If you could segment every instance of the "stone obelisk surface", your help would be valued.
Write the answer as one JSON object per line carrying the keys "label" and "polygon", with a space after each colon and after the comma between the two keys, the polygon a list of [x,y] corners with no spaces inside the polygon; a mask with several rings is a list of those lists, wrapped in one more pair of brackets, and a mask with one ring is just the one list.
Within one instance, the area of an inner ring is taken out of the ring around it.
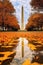
{"label": "stone obelisk surface", "polygon": [[22,5],[22,7],[21,18],[21,30],[24,30],[24,9]]}

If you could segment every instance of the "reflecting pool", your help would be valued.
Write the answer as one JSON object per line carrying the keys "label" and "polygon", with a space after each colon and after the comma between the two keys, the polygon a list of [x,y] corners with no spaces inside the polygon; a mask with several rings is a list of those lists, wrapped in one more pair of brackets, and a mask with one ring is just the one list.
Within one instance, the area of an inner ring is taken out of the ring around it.
{"label": "reflecting pool", "polygon": [[40,44],[42,43],[36,40],[30,40],[27,38],[23,38],[21,37],[17,39],[13,38],[9,41],[11,42],[5,43],[3,42],[5,41],[1,41],[0,44],[0,65],[25,65],[27,61],[28,63],[28,65],[30,64],[31,65],[37,64],[37,65],[41,64],[39,65],[43,65],[43,44]]}

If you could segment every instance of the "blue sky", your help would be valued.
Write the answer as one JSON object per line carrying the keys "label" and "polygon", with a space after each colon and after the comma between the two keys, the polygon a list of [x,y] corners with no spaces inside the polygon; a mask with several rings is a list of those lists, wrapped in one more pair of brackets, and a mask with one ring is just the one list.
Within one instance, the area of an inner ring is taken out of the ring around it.
{"label": "blue sky", "polygon": [[18,20],[20,25],[21,25],[21,8],[23,4],[24,10],[24,25],[25,23],[24,27],[28,21],[27,21],[31,13],[31,9],[30,2],[32,0],[9,0],[11,1],[13,5],[16,10],[16,13],[15,14]]}

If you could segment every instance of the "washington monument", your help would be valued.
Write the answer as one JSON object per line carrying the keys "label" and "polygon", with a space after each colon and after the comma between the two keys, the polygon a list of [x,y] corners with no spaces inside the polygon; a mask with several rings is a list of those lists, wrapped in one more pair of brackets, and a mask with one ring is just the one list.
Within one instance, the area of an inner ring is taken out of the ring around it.
{"label": "washington monument", "polygon": [[24,9],[22,5],[21,17],[21,30],[24,30]]}

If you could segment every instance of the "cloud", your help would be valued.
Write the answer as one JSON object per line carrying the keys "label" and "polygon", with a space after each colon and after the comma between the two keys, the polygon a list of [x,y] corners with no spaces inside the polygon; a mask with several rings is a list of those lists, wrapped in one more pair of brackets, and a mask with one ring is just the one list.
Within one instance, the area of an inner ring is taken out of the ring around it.
{"label": "cloud", "polygon": [[26,25],[29,15],[30,17],[31,10],[30,1],[32,0],[10,0],[15,8],[16,9],[16,13],[15,14],[18,19],[20,25],[21,23],[21,7],[23,4],[24,10],[24,22]]}

